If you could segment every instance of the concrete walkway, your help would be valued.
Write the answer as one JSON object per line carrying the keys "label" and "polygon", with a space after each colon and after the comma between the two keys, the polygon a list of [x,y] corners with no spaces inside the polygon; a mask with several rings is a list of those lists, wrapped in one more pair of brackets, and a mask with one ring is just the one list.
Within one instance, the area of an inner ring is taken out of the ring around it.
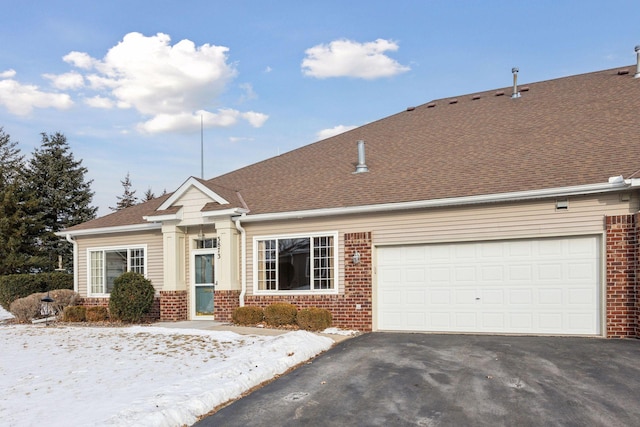
{"label": "concrete walkway", "polygon": [[[290,330],[261,327],[253,327],[239,326],[231,324],[209,320],[197,320],[193,321],[159,322],[152,325],[165,328],[188,329],[196,329],[218,331],[229,331],[244,335],[258,335],[275,336],[290,332]],[[341,342],[353,337],[353,335],[344,335],[336,334],[316,333],[319,335],[331,338],[336,343]]]}

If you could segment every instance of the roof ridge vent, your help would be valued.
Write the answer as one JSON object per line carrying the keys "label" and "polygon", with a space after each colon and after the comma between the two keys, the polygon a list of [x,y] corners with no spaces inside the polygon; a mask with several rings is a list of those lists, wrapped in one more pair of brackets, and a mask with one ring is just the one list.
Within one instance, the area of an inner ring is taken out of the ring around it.
{"label": "roof ridge vent", "polygon": [[362,139],[357,142],[358,150],[358,164],[357,164],[355,173],[361,173],[368,172],[368,168],[365,162],[365,143]]}
{"label": "roof ridge vent", "polygon": [[635,46],[635,50],[637,57],[636,73],[634,74],[634,78],[640,78],[640,45],[636,45],[638,46]]}
{"label": "roof ridge vent", "polygon": [[519,70],[516,66],[512,68],[513,80],[513,91],[511,97],[512,99],[519,98],[521,95],[517,88],[517,77]]}

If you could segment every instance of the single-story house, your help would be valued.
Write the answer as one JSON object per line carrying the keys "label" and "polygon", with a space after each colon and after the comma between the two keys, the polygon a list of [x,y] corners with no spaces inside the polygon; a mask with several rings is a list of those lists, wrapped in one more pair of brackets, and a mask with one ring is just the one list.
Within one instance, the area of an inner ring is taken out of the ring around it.
{"label": "single-story house", "polygon": [[266,306],[275,302],[291,302],[300,308],[321,307],[331,311],[336,326],[361,330],[574,335],[640,338],[638,297],[640,181],[640,75],[635,65],[521,85],[507,73],[506,88],[435,100],[335,136],[208,180],[190,177],[173,193],[64,230],[59,235],[74,244],[75,287],[86,305],[107,305],[113,279],[126,270],[142,272],[157,289],[155,316],[161,320],[206,319],[229,321],[234,308],[245,305]]}

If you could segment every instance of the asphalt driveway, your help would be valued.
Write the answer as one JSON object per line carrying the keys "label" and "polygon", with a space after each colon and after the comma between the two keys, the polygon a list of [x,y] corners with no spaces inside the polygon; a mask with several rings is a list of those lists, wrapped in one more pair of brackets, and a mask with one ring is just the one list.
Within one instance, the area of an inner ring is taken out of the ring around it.
{"label": "asphalt driveway", "polygon": [[589,338],[531,337],[371,333],[342,342],[310,363],[284,376],[200,422],[196,426],[399,426],[408,425],[431,426],[541,426],[546,425],[581,426],[640,426],[640,340],[609,340]]}

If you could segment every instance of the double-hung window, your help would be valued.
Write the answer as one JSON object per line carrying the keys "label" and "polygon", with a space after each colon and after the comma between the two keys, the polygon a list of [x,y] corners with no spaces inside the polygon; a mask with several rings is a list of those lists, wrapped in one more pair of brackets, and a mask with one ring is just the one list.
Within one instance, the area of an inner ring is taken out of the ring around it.
{"label": "double-hung window", "polygon": [[87,249],[89,262],[88,281],[91,294],[110,294],[113,288],[114,280],[123,273],[130,271],[139,273],[145,275],[147,270],[146,267],[146,245],[139,245],[137,246],[98,248]]}
{"label": "double-hung window", "polygon": [[257,293],[288,292],[304,292],[333,293],[337,288],[337,233],[325,234],[264,237],[254,238],[255,267],[254,271],[255,285]]}

